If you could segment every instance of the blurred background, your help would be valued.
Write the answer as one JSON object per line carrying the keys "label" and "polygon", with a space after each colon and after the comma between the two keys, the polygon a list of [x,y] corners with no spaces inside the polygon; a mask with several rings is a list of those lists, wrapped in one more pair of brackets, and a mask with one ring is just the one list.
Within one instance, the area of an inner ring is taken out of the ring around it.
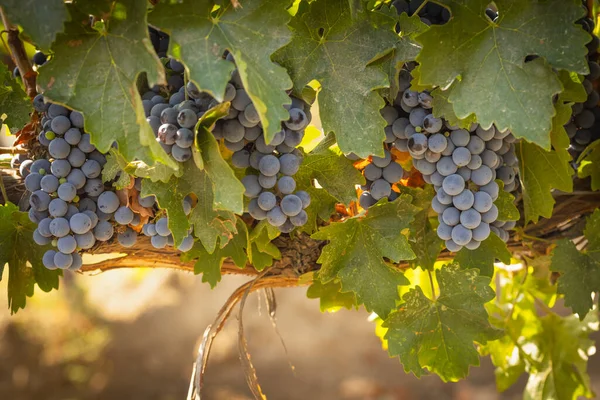
{"label": "blurred background", "polygon": [[[197,276],[180,272],[157,270],[119,270],[91,276],[68,273],[62,278],[60,291],[45,294],[38,289],[25,310],[11,317],[6,307],[6,284],[0,286],[0,400],[86,400],[99,399],[122,400],[185,400],[194,358],[202,333],[232,292],[250,278],[224,275],[222,282],[213,290]],[[525,378],[507,393],[496,394],[493,367],[487,359],[482,360],[482,366],[471,370],[471,377],[463,382],[446,384],[433,375],[419,379],[405,373],[397,359],[390,359],[374,333],[375,326],[364,309],[357,311],[341,310],[335,313],[320,313],[318,300],[306,299],[306,287],[276,289],[278,329],[287,347],[287,355],[269,319],[263,297],[256,292],[249,296],[244,315],[245,330],[249,348],[261,386],[269,399],[329,399],[371,399],[375,400],[418,399],[455,399],[466,400],[521,399]],[[238,357],[236,311],[215,341],[206,374],[204,398],[208,400],[240,400],[251,399]],[[596,392],[600,392],[600,367],[596,355],[590,368]]]}

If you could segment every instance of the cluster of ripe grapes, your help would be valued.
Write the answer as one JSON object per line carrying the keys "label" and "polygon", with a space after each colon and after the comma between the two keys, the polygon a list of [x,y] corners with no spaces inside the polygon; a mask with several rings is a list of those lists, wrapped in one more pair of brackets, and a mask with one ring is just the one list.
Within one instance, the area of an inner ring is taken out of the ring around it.
{"label": "cluster of ripe grapes", "polygon": [[[596,140],[600,139],[600,107],[597,106],[600,101],[600,95],[592,83],[600,78],[600,66],[597,61],[598,57],[598,49],[600,45],[600,39],[593,32],[595,24],[593,19],[586,17],[577,22],[592,36],[592,40],[587,44],[588,52],[587,58],[590,72],[582,82],[588,96],[586,101],[582,103],[577,103],[572,106],[572,117],[569,123],[565,125],[566,130],[571,140],[570,153],[576,160],[589,144]],[[584,8],[586,8],[584,0]]]}

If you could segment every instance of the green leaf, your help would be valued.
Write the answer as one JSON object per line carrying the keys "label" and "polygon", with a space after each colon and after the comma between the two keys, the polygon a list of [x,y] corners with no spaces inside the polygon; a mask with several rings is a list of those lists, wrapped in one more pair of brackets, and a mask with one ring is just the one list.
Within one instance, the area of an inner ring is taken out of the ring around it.
{"label": "green leaf", "polygon": [[591,177],[591,187],[594,192],[600,189],[600,139],[588,146],[588,147],[580,157],[580,161],[578,169],[578,177],[582,179],[589,177]]}
{"label": "green leaf", "polygon": [[180,169],[174,170],[163,164],[159,163],[155,163],[151,166],[142,161],[134,161],[127,164],[124,169],[128,174],[147,179],[153,182],[161,182],[166,183],[173,177],[181,177],[183,172]]}
{"label": "green leaf", "polygon": [[244,268],[248,259],[245,250],[248,246],[248,232],[245,224],[239,217],[236,224],[237,234],[222,248],[217,248],[210,254],[200,242],[195,242],[194,247],[188,252],[182,254],[182,261],[197,260],[194,266],[194,274],[202,274],[202,281],[210,284],[213,289],[221,279],[221,267],[226,259],[231,258],[235,265],[242,269]]}
{"label": "green leaf", "polygon": [[57,34],[63,31],[64,22],[69,18],[63,0],[45,0],[41,2],[36,0],[3,0],[2,5],[3,9],[6,13],[8,20],[12,23],[20,25],[28,36],[41,48],[45,50],[49,49]]}
{"label": "green leaf", "polygon": [[600,210],[597,210],[588,218],[584,234],[588,241],[587,251],[581,253],[572,241],[565,239],[558,241],[557,246],[553,251],[551,270],[560,273],[558,280],[558,293],[564,295],[566,306],[571,307],[582,321],[593,306],[592,294],[600,290],[600,238]]}
{"label": "green leaf", "polygon": [[260,116],[266,139],[269,143],[276,133],[281,130],[281,121],[287,120],[289,115],[282,105],[292,102],[285,92],[293,86],[285,69],[271,61],[271,54],[289,42],[291,34],[286,25],[290,18],[283,4],[275,0],[249,0],[236,9],[231,2],[224,2],[218,10],[213,11],[213,2],[201,0],[186,0],[182,2],[159,3],[151,14],[150,22],[169,33],[171,42],[169,53],[184,62],[190,78],[200,90],[208,92],[220,102],[223,98],[225,89],[235,65],[222,57],[226,49],[233,55],[245,89],[252,100]]}
{"label": "green leaf", "polygon": [[309,234],[309,235],[317,231],[319,219],[323,221],[328,222],[335,211],[335,207],[337,203],[337,199],[332,196],[324,189],[320,189],[312,186],[311,181],[300,180],[296,177],[298,185],[297,190],[305,190],[311,197],[311,201],[309,206],[305,210],[308,216],[308,221],[304,226],[297,228],[302,232]]}
{"label": "green leaf", "polygon": [[274,259],[280,259],[281,255],[280,250],[271,241],[280,235],[280,233],[278,229],[271,226],[265,221],[260,221],[254,228],[250,234],[250,239],[251,247],[248,252],[248,258],[256,270],[261,271],[265,268],[272,265]]}
{"label": "green leaf", "polygon": [[440,289],[440,296],[435,300],[427,299],[419,285],[403,296],[404,303],[385,320],[384,327],[389,329],[385,337],[388,342],[390,355],[399,357],[406,372],[412,372],[419,378],[426,369],[437,374],[444,381],[456,381],[467,376],[470,365],[479,365],[479,358],[473,342],[484,344],[488,341],[499,338],[502,332],[493,328],[489,323],[484,304],[494,298],[494,292],[489,286],[489,278],[479,276],[475,270],[462,270],[456,265],[448,265],[435,273]]}
{"label": "green leaf", "polygon": [[[477,122],[477,118],[474,114],[470,114],[466,117],[460,118],[457,116],[453,107],[448,98],[448,97],[450,91],[444,91],[439,88],[437,88],[430,93],[433,97],[433,108],[432,110],[435,117],[442,117],[446,119],[451,126],[456,126],[462,128],[469,128],[472,124]],[[415,80],[420,75],[420,71],[417,69],[411,72]]]}
{"label": "green leaf", "polygon": [[361,173],[355,168],[350,160],[340,153],[338,149],[332,148],[335,142],[333,135],[328,135],[318,146],[305,156],[296,177],[297,182],[309,182],[313,179],[316,179],[321,187],[326,190],[329,194],[344,204],[348,204],[352,201],[356,201],[356,194],[355,185],[361,185],[365,183],[365,180]]}
{"label": "green leaf", "polygon": [[311,237],[318,240],[328,240],[329,242],[323,249],[318,261],[322,266],[319,275],[324,283],[336,279],[340,281],[344,292],[353,291],[356,295],[358,304],[364,304],[367,310],[376,312],[379,316],[386,316],[395,306],[398,295],[398,286],[407,285],[408,281],[400,271],[387,263],[384,258],[396,263],[402,260],[414,259],[415,255],[410,246],[407,239],[401,232],[409,227],[418,209],[411,204],[412,198],[407,195],[402,195],[396,201],[389,203],[382,201],[370,208],[367,216],[351,218],[343,222],[335,222],[321,229]]}
{"label": "green leaf", "polygon": [[42,265],[42,256],[51,246],[38,246],[33,239],[33,232],[36,228],[36,224],[30,221],[27,212],[20,212],[15,204],[10,203],[0,207],[0,279],[2,278],[4,267],[8,263],[8,305],[12,314],[25,307],[27,297],[33,296],[36,283],[43,291],[48,292],[54,289],[58,289],[59,282],[58,277],[62,273],[58,270],[49,270]]}
{"label": "green leaf", "polygon": [[[462,119],[474,113],[484,129],[495,123],[500,130],[510,129],[515,136],[537,144],[544,149],[550,150],[550,139],[548,135],[554,113],[553,96],[563,90],[553,71],[562,69],[583,74],[588,74],[585,45],[590,39],[589,35],[574,23],[585,15],[579,0],[522,1],[510,0],[499,0],[494,3],[498,6],[499,18],[494,23],[484,14],[490,0],[440,0],[440,4],[448,6],[452,13],[452,18],[446,25],[435,25],[416,38],[424,46],[417,59],[420,64],[420,84],[440,87],[450,92],[448,98],[458,118]],[[529,62],[524,62],[528,55],[537,55],[541,57]]]}
{"label": "green leaf", "polygon": [[288,69],[294,83],[294,90],[299,93],[305,85],[315,79],[322,84],[318,99],[322,124],[325,133],[334,132],[341,149],[345,154],[353,152],[364,158],[371,154],[383,156],[384,129],[386,125],[379,111],[384,105],[384,100],[373,90],[389,86],[388,78],[379,66],[366,66],[372,61],[381,57],[392,49],[398,41],[398,37],[393,30],[393,19],[380,13],[360,10],[354,19],[350,18],[350,11],[347,0],[316,0],[306,6],[307,11],[293,19],[290,25],[294,32],[292,41],[275,55],[275,60]]}
{"label": "green leaf", "polygon": [[351,310],[353,308],[357,309],[356,301],[356,297],[353,292],[342,292],[341,284],[336,281],[331,281],[326,283],[322,283],[317,276],[307,290],[307,297],[310,299],[319,299],[321,312],[329,311],[330,312],[343,308]]}
{"label": "green leaf", "polygon": [[25,125],[30,120],[30,114],[33,110],[31,101],[16,80],[12,78],[12,74],[4,63],[0,63],[0,79],[2,83],[0,86],[0,122],[6,124],[13,133]]}
{"label": "green leaf", "polygon": [[491,277],[494,272],[494,263],[497,258],[502,262],[507,265],[511,263],[511,254],[508,249],[506,243],[501,240],[493,231],[488,238],[482,242],[479,248],[475,250],[469,250],[466,248],[461,249],[456,255],[454,261],[460,265],[460,267],[467,269],[478,269],[481,276]]}
{"label": "green leaf", "polygon": [[415,259],[409,262],[412,268],[420,267],[424,270],[433,270],[437,258],[444,246],[444,242],[439,238],[429,219],[429,212],[432,198],[436,195],[432,186],[428,185],[424,189],[420,189],[407,187],[401,187],[402,193],[410,194],[413,199],[412,204],[421,210],[415,216],[414,221],[410,224],[409,241],[413,250],[416,255]]}
{"label": "green leaf", "polygon": [[518,209],[515,204],[515,197],[511,193],[504,190],[504,182],[498,179],[496,181],[499,186],[499,191],[498,198],[494,202],[498,209],[498,221],[518,221],[520,218],[520,213]]}
{"label": "green leaf", "polygon": [[219,149],[219,145],[213,134],[209,130],[200,125],[196,139],[196,145],[200,152],[203,162],[204,169],[213,184],[213,188],[215,208],[230,211],[239,214],[243,214],[243,196],[245,189],[243,184],[237,178],[233,170],[223,158]]}
{"label": "green leaf", "polygon": [[[175,247],[179,246],[188,233],[191,223],[194,227],[194,235],[199,238],[208,252],[212,253],[215,249],[218,239],[220,239],[220,246],[224,247],[236,232],[236,219],[234,213],[226,211],[218,211],[214,209],[214,200],[213,185],[206,172],[198,169],[192,159],[181,165],[182,177],[173,177],[166,183],[143,180],[141,196],[155,195],[159,206],[167,211],[167,215],[169,219],[169,227],[174,237]],[[183,207],[183,198],[192,193],[198,197],[198,203],[188,218],[185,214]]]}
{"label": "green leaf", "polygon": [[119,176],[119,178],[111,185],[118,190],[128,187],[131,183],[131,177],[125,170],[127,163],[123,156],[115,149],[110,149],[109,153],[106,157],[106,163],[102,169],[102,182],[108,182],[113,180]]}
{"label": "green leaf", "polygon": [[115,3],[110,13],[103,16],[103,30],[96,30],[89,25],[89,15],[78,12],[73,6],[68,7],[73,19],[68,23],[64,34],[59,34],[52,48],[54,55],[53,59],[41,68],[38,83],[44,90],[44,97],[84,113],[85,119],[85,131],[91,134],[92,141],[101,152],[107,153],[115,141],[119,150],[128,162],[138,159],[151,166],[156,160],[176,170],[178,164],[168,156],[155,139],[155,135],[147,122],[136,83],[139,76],[145,71],[150,85],[165,83],[164,70],[149,41],[146,19],[147,2],[143,0],[123,0]]}

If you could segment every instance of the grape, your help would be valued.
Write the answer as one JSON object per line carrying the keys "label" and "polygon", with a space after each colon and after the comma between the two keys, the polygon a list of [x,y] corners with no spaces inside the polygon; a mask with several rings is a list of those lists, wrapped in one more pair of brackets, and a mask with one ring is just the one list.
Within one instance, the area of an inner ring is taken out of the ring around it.
{"label": "grape", "polygon": [[430,174],[429,178],[431,182],[434,186],[442,186],[443,181],[444,177],[438,172],[436,171],[431,175]]}
{"label": "grape", "polygon": [[148,223],[143,225],[142,230],[143,234],[147,236],[153,236],[157,235],[155,224],[151,223]]}
{"label": "grape", "polygon": [[380,112],[381,116],[385,119],[388,125],[392,125],[394,122],[398,117],[398,112],[394,107],[390,106],[387,106],[380,110]]}
{"label": "grape", "polygon": [[80,270],[83,264],[82,256],[78,253],[72,253],[71,255],[73,259],[73,261],[71,265],[68,269],[70,271],[76,271]]}
{"label": "grape", "polygon": [[170,124],[163,124],[159,127],[158,134],[158,139],[163,143],[170,146],[174,144],[176,140],[178,127],[176,125]]}
{"label": "grape", "polygon": [[240,124],[237,120],[228,120],[223,123],[222,127],[223,137],[227,140],[231,142],[239,142],[244,139],[245,131],[244,126]]}
{"label": "grape", "polygon": [[92,152],[87,156],[89,160],[92,160],[97,162],[101,167],[105,165],[107,161],[105,156],[97,150],[95,150]]}
{"label": "grape", "polygon": [[486,142],[486,149],[496,152],[502,147],[503,141],[502,139],[498,139],[494,138]]}
{"label": "grape", "polygon": [[57,198],[52,200],[49,204],[48,209],[49,214],[53,217],[61,217],[65,216],[68,210],[68,204],[63,200],[59,198]]}
{"label": "grape", "polygon": [[171,232],[168,226],[169,221],[168,218],[164,217],[159,219],[155,222],[155,225],[156,231],[158,235],[166,237],[170,235],[172,233]]}
{"label": "grape", "polygon": [[125,206],[121,206],[116,210],[114,214],[114,218],[116,222],[122,225],[126,225],[130,224],[133,219],[134,214],[132,210],[129,208]]}
{"label": "grape", "polygon": [[400,151],[403,152],[408,152],[408,140],[399,139],[394,142],[394,147]]}
{"label": "grape", "polygon": [[437,163],[441,157],[441,154],[439,153],[435,153],[430,150],[427,150],[425,154],[425,160],[426,160],[431,163]]}
{"label": "grape", "polygon": [[284,143],[286,132],[285,134],[285,130],[281,130],[276,133],[273,138],[269,144],[269,145],[273,146],[277,146],[283,143]]}
{"label": "grape", "polygon": [[73,253],[77,247],[77,243],[75,239],[72,235],[68,235],[58,239],[57,244],[58,250],[63,253],[68,254]]}
{"label": "grape", "polygon": [[448,195],[443,189],[444,188],[440,188],[437,192],[436,197],[439,203],[445,205],[449,205],[453,203],[453,196]]}
{"label": "grape", "polygon": [[282,174],[291,176],[295,174],[298,170],[301,162],[300,158],[294,153],[286,154],[281,156],[279,160],[280,164],[280,171]]}
{"label": "grape", "polygon": [[471,178],[474,183],[479,186],[484,186],[491,182],[493,178],[493,172],[487,165],[483,165],[477,169],[472,171]]}
{"label": "grape", "polygon": [[83,114],[77,111],[72,111],[69,116],[72,125],[77,128],[84,128],[84,119]]}
{"label": "grape", "polygon": [[[182,204],[185,215],[189,215],[191,213],[192,209],[192,201],[190,197],[188,196],[187,196],[183,199]],[[132,216],[132,220],[133,222],[133,218],[138,214],[136,214]]]}
{"label": "grape", "polygon": [[151,243],[153,247],[158,249],[163,248],[167,246],[168,241],[167,237],[157,235],[151,237]]}
{"label": "grape", "polygon": [[245,188],[244,196],[251,198],[257,197],[261,193],[262,189],[260,183],[259,185],[258,176],[254,175],[246,175],[241,181]]}
{"label": "grape", "polygon": [[[93,229],[97,224],[99,220],[98,216],[97,215],[94,211],[88,210],[84,210],[86,211],[80,211],[89,218],[90,218],[91,224],[90,229]],[[75,215],[70,219],[70,225],[73,218]],[[70,228],[73,230],[73,227]]]}
{"label": "grape", "polygon": [[96,226],[93,231],[94,237],[95,235],[96,240],[101,241],[106,241],[110,239],[113,235],[114,231],[113,227],[111,223],[105,220],[100,220]]}
{"label": "grape", "polygon": [[498,163],[498,155],[494,152],[490,150],[486,150],[482,153],[481,154],[482,164],[487,166],[490,168],[495,168]]}
{"label": "grape", "polygon": [[473,208],[479,212],[484,213],[490,210],[493,204],[492,196],[484,191],[480,191],[475,193],[474,197],[474,201]]}
{"label": "grape", "polygon": [[77,168],[81,167],[86,161],[86,154],[79,149],[77,148],[73,148],[69,154],[67,159],[70,164],[70,166]]}
{"label": "grape", "polygon": [[71,151],[71,146],[62,138],[56,138],[51,141],[48,149],[49,153],[53,158],[58,159],[66,159]]}
{"label": "grape", "polygon": [[57,252],[54,256],[54,263],[58,269],[65,269],[69,268],[72,264],[73,262],[73,258],[71,254],[66,254],[61,252]]}
{"label": "grape", "polygon": [[[180,92],[177,92],[170,97],[169,100],[168,104],[172,107],[174,107],[178,104],[184,101],[185,101],[185,94]],[[173,74],[170,78],[169,76],[168,82],[170,85],[176,87],[174,88],[182,87],[184,82],[182,77],[174,75]]]}
{"label": "grape", "polygon": [[381,178],[383,172],[381,168],[379,168],[374,164],[370,164],[363,170],[365,178],[371,181],[374,181],[380,178]]}
{"label": "grape", "polygon": [[482,164],[482,158],[478,155],[471,155],[471,159],[469,163],[467,164],[467,168],[471,169],[472,170],[478,169]]}
{"label": "grape", "polygon": [[380,168],[384,168],[389,165],[392,160],[391,155],[388,150],[384,150],[384,157],[380,157],[374,156],[372,158],[372,163],[376,166]]}
{"label": "grape", "polygon": [[73,200],[77,194],[77,190],[75,186],[69,182],[65,182],[59,186],[57,191],[59,198],[67,202],[69,202]]}
{"label": "grape", "polygon": [[176,137],[176,145],[182,148],[189,148],[193,145],[194,141],[194,133],[189,129],[185,128],[181,128],[177,130]]}
{"label": "grape", "polygon": [[433,210],[438,214],[442,214],[444,210],[449,206],[444,204],[440,203],[436,195],[436,197],[433,198],[431,204]]}
{"label": "grape", "polygon": [[94,160],[88,160],[82,165],[81,170],[87,178],[97,178],[101,173],[102,168],[98,162]]}
{"label": "grape", "polygon": [[427,151],[428,147],[428,141],[426,136],[417,132],[416,134],[412,135],[408,140],[408,145],[409,151],[413,154],[418,155],[422,155]]}
{"label": "grape", "polygon": [[410,126],[410,122],[406,127],[404,133],[404,137],[408,139],[409,138],[412,136],[417,133],[415,127],[411,125]]}
{"label": "grape", "polygon": [[257,199],[257,203],[260,208],[265,211],[269,211],[275,207],[277,202],[277,198],[276,197],[273,193],[269,192],[264,192],[260,194]]}
{"label": "grape", "polygon": [[294,216],[299,214],[302,209],[303,204],[301,199],[295,195],[291,194],[283,197],[280,204],[281,211],[288,216]]}
{"label": "grape", "polygon": [[407,106],[413,108],[418,106],[419,104],[418,92],[408,89],[406,90],[405,90],[402,96],[402,102]]}
{"label": "grape", "polygon": [[84,187],[84,191],[90,196],[99,196],[104,190],[104,185],[101,179],[88,179]]}
{"label": "grape", "polygon": [[404,139],[408,138],[406,135],[406,129],[410,124],[409,120],[406,118],[402,117],[395,120],[392,125],[392,132],[395,137],[402,139]]}
{"label": "grape", "polygon": [[395,183],[399,181],[403,178],[404,171],[400,165],[395,162],[393,162],[383,169],[383,175],[382,173],[383,178],[391,184]]}
{"label": "grape", "polygon": [[278,227],[279,231],[283,233],[288,233],[292,232],[295,228],[294,224],[288,219],[287,219],[284,224]]}
{"label": "grape", "polygon": [[265,189],[270,189],[275,187],[277,180],[277,175],[268,177],[262,174],[261,173],[258,177],[258,182],[261,187]]}
{"label": "grape", "polygon": [[69,144],[74,146],[78,144],[80,142],[81,138],[81,132],[76,128],[71,128],[65,133],[64,138],[64,140]]}
{"label": "grape", "polygon": [[360,197],[359,199],[359,203],[360,205],[363,209],[367,209],[378,202],[374,199],[369,192],[363,192]]}
{"label": "grape", "polygon": [[302,208],[305,209],[309,206],[311,202],[311,198],[309,193],[305,191],[301,190],[296,192],[295,195],[301,199],[302,203]]}
{"label": "grape", "polygon": [[425,92],[421,92],[420,94],[419,92],[419,103],[422,107],[426,109],[430,109],[432,108],[432,104],[433,98],[430,94]]}
{"label": "grape", "polygon": [[49,226],[52,220],[51,218],[44,218],[39,222],[37,230],[38,230],[41,235],[45,237],[49,237],[53,235],[51,233],[49,227]]}
{"label": "grape", "polygon": [[263,220],[267,218],[267,212],[260,208],[258,204],[256,197],[249,202],[248,207],[248,211],[253,218],[257,220]]}
{"label": "grape", "polygon": [[175,160],[179,162],[184,162],[188,160],[192,157],[192,153],[190,149],[191,148],[182,148],[177,145],[173,145],[172,148],[172,155]]}
{"label": "grape", "polygon": [[445,241],[450,240],[452,237],[452,227],[448,225],[443,222],[442,222],[438,225],[437,229],[437,233],[439,238]]}
{"label": "grape", "polygon": [[52,131],[56,133],[58,135],[63,135],[70,127],[71,129],[71,122],[69,118],[63,115],[59,115],[59,116],[54,117],[51,122],[51,127]]}
{"label": "grape", "polygon": [[459,210],[464,211],[469,209],[473,206],[474,202],[474,195],[472,191],[468,189],[466,189],[459,194],[453,197],[452,201],[455,208]]}
{"label": "grape", "polygon": [[259,169],[262,174],[268,176],[273,176],[277,174],[280,170],[280,161],[276,156],[272,155],[267,155],[260,160],[259,165]]}
{"label": "grape", "polygon": [[430,175],[436,172],[436,164],[428,162],[427,160],[423,159],[419,159],[415,161],[415,168],[419,171],[424,175]]}
{"label": "grape", "polygon": [[475,250],[479,248],[481,244],[481,242],[475,240],[471,240],[468,244],[465,245],[466,248],[470,250]]}
{"label": "grape", "polygon": [[86,178],[84,174],[80,169],[75,168],[71,170],[71,171],[67,177],[67,182],[71,184],[77,189],[82,189],[85,185],[87,181]]}
{"label": "grape", "polygon": [[449,207],[444,211],[442,215],[442,219],[444,223],[450,226],[454,226],[458,224],[459,223],[460,215],[460,211],[457,209],[453,207]]}
{"label": "grape", "polygon": [[472,235],[474,240],[480,241],[480,242],[485,240],[489,237],[490,233],[490,227],[488,223],[482,222],[477,227],[472,230]]}
{"label": "grape", "polygon": [[69,222],[64,218],[60,217],[52,220],[49,226],[49,229],[53,236],[57,237],[59,238],[67,235],[70,231]]}
{"label": "grape", "polygon": [[470,181],[471,177],[471,170],[465,166],[457,169],[457,174],[461,176],[465,181],[466,182]]}
{"label": "grape", "polygon": [[177,117],[177,121],[182,128],[191,128],[195,126],[198,120],[198,118],[196,114],[193,110],[188,109],[184,109],[179,112],[179,113]]}
{"label": "grape", "polygon": [[451,252],[457,252],[461,250],[462,248],[463,247],[457,244],[452,240],[447,240],[445,243],[446,248]]}
{"label": "grape", "polygon": [[409,118],[410,124],[414,126],[415,127],[419,126],[423,126],[423,123],[425,118],[428,114],[426,110],[422,108],[414,108],[410,111]]}
{"label": "grape", "polygon": [[95,147],[91,142],[91,138],[89,134],[85,133],[82,136],[80,141],[77,146],[79,149],[85,153],[89,153],[93,152],[96,148]]}
{"label": "grape", "polygon": [[19,171],[20,175],[25,179],[30,172],[30,169],[33,163],[33,161],[31,160],[26,160],[22,162],[19,167]]}
{"label": "grape", "polygon": [[504,185],[509,184],[513,182],[515,178],[515,172],[513,168],[504,166],[504,167],[499,168],[496,172],[497,172],[497,178],[503,181]]}
{"label": "grape", "polygon": [[303,209],[300,213],[295,216],[290,217],[289,220],[294,226],[301,226],[305,225],[308,221],[308,214]]}
{"label": "grape", "polygon": [[65,116],[69,115],[69,110],[66,108],[57,104],[50,104],[47,111],[49,117],[54,118],[60,116],[60,115]]}
{"label": "grape", "polygon": [[38,223],[45,218],[49,217],[49,213],[46,211],[37,211],[32,208],[32,209],[29,210],[28,214],[29,220],[37,224]]}
{"label": "grape", "polygon": [[50,201],[50,197],[47,193],[40,190],[35,190],[30,197],[29,202],[30,206],[36,211],[47,211]]}
{"label": "grape", "polygon": [[74,205],[73,204],[69,204],[67,210],[65,217],[68,221],[69,219],[70,221],[71,217],[79,212],[78,208]]}
{"label": "grape", "polygon": [[485,222],[489,224],[495,221],[498,217],[498,209],[496,205],[492,205],[492,207],[486,212],[481,214],[481,218],[483,222]]}
{"label": "grape", "polygon": [[471,207],[470,209],[462,212],[460,216],[460,223],[465,227],[469,229],[473,229],[477,227],[481,222],[481,214]]}
{"label": "grape", "polygon": [[258,127],[246,128],[245,130],[244,139],[248,140],[249,141],[255,141],[260,135],[262,131],[261,127],[256,126]]}
{"label": "grape", "polygon": [[449,140],[448,139],[446,148],[441,152],[442,156],[451,156],[452,154],[452,153],[456,147],[452,141]]}
{"label": "grape", "polygon": [[283,225],[287,220],[287,216],[283,212],[280,206],[275,206],[275,207],[266,213],[267,221],[273,226],[278,227]]}
{"label": "grape", "polygon": [[454,145],[458,147],[466,147],[469,143],[470,139],[470,135],[468,131],[463,129],[459,129],[459,130],[452,131],[450,135],[450,138]]}
{"label": "grape", "polygon": [[305,129],[309,122],[307,116],[304,111],[298,108],[292,108],[289,110],[290,118],[286,121],[284,123],[289,129],[297,131]]}
{"label": "grape", "polygon": [[[37,173],[43,176],[46,172],[50,171],[51,164],[48,160],[44,159],[40,159],[33,161],[33,162],[30,167],[30,173]],[[41,173],[43,169],[44,173]]]}
{"label": "grape", "polygon": [[[33,105],[34,109],[40,113],[46,112],[50,104],[46,103],[45,103],[44,99],[43,94],[37,94],[33,100]],[[14,168],[14,166],[11,167]]]}
{"label": "grape", "polygon": [[33,239],[35,243],[41,246],[44,246],[51,243],[52,239],[48,237],[43,236],[38,230],[39,229],[35,229],[33,233]]}
{"label": "grape", "polygon": [[103,192],[98,198],[97,203],[98,209],[107,214],[114,213],[118,209],[119,205],[119,200],[117,196],[114,192]]}
{"label": "grape", "polygon": [[288,176],[284,176],[279,179],[277,186],[279,190],[282,194],[289,194],[293,193],[296,187],[296,183],[294,179],[292,177]]}
{"label": "grape", "polygon": [[372,183],[371,188],[371,196],[377,201],[384,197],[390,196],[391,192],[391,187],[390,183],[383,179],[378,179]]}
{"label": "grape", "polygon": [[251,100],[247,93],[244,89],[238,89],[237,88],[235,97],[233,98],[231,102],[231,106],[235,109],[239,111],[244,111],[246,107],[250,104],[251,104]]}
{"label": "grape", "polygon": [[457,195],[463,191],[465,187],[465,181],[461,176],[457,174],[453,174],[446,177],[443,182],[443,188],[445,192],[452,196]]}
{"label": "grape", "polygon": [[485,143],[480,137],[476,136],[471,136],[471,138],[466,148],[470,151],[471,155],[478,155],[482,153],[485,149]]}
{"label": "grape", "polygon": [[256,150],[264,154],[268,154],[272,153],[275,149],[275,146],[269,145],[266,144],[265,140],[264,135],[261,134],[256,140],[255,143]]}
{"label": "grape", "polygon": [[147,208],[153,207],[154,205],[156,200],[154,195],[148,195],[150,196],[142,197],[138,198],[138,201],[141,206]]}
{"label": "grape", "polygon": [[170,124],[174,125],[178,123],[177,119],[179,112],[179,111],[174,108],[170,107],[167,107],[162,110],[160,114],[160,120],[161,124]]}
{"label": "grape", "polygon": [[434,117],[431,113],[424,118],[423,122],[423,126],[425,130],[429,133],[436,133],[440,131],[442,127],[443,124],[441,119]]}
{"label": "grape", "polygon": [[452,228],[452,241],[460,246],[464,246],[469,243],[472,239],[472,234],[471,230],[467,228],[460,224],[457,225]]}
{"label": "grape", "polygon": [[182,242],[178,247],[177,249],[182,252],[187,252],[191,250],[194,244],[194,237],[191,235],[189,235],[184,238]]}
{"label": "grape", "polygon": [[131,228],[127,227],[125,231],[117,235],[117,239],[120,244],[124,247],[128,248],[133,246],[136,242],[137,238],[137,233],[133,230]]}
{"label": "grape", "polygon": [[52,174],[58,178],[66,178],[70,172],[71,171],[71,167],[70,163],[66,160],[54,160],[51,164],[51,170]]}
{"label": "grape", "polygon": [[44,254],[42,260],[43,265],[49,270],[53,270],[57,268],[54,262],[54,256],[58,253],[54,250],[47,250]]}
{"label": "grape", "polygon": [[25,179],[25,186],[28,191],[33,192],[41,189],[41,180],[43,176],[37,173],[30,173]]}
{"label": "grape", "polygon": [[447,138],[442,134],[437,134],[430,136],[428,140],[428,149],[435,153],[439,153],[443,152],[446,148],[448,144]]}
{"label": "grape", "polygon": [[246,168],[250,166],[250,154],[247,150],[243,149],[234,153],[232,156],[232,160],[231,160],[234,167],[239,168]]}
{"label": "grape", "polygon": [[159,118],[154,116],[151,116],[146,119],[146,120],[149,124],[151,128],[154,133],[155,137],[159,136],[158,135],[158,131],[160,127],[162,124]]}

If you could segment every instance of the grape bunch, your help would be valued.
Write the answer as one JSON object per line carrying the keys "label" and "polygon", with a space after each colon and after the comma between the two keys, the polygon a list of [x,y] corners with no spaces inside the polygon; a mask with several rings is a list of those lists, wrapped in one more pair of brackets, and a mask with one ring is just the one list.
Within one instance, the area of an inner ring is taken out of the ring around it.
{"label": "grape bunch", "polygon": [[359,204],[363,209],[367,209],[381,199],[385,197],[390,201],[394,200],[399,196],[398,192],[392,190],[392,186],[404,177],[404,171],[401,165],[395,161],[394,156],[386,147],[384,150],[384,157],[371,156],[371,161],[362,171],[367,183],[360,189],[364,190],[359,198]]}
{"label": "grape bunch", "polygon": [[600,95],[592,83],[600,78],[600,66],[597,61],[598,55],[598,49],[600,45],[600,39],[592,33],[595,26],[593,19],[586,17],[577,22],[592,36],[592,41],[587,44],[588,52],[587,56],[590,73],[584,78],[583,85],[588,96],[585,102],[581,103],[577,103],[572,106],[572,117],[569,123],[564,126],[571,141],[571,145],[569,151],[575,160],[592,141],[600,139],[600,108],[597,106],[600,101]]}
{"label": "grape bunch", "polygon": [[35,242],[40,245],[52,244],[57,250],[49,250],[44,254],[43,263],[48,269],[62,269],[77,270],[81,268],[82,260],[79,251],[92,248],[97,241],[103,242],[111,239],[116,231],[118,240],[125,248],[135,244],[137,234],[130,226],[140,225],[140,215],[132,211],[129,207],[121,205],[118,197],[109,185],[105,186],[101,177],[102,168],[106,162],[106,156],[99,152],[90,141],[90,136],[84,130],[84,122],[82,114],[59,105],[46,103],[42,95],[38,95],[34,100],[34,108],[43,115],[41,120],[42,130],[38,137],[38,141],[45,149],[46,158],[20,161],[19,171],[24,180],[26,189],[31,192],[29,216],[32,221],[38,224],[33,236]]}
{"label": "grape bunch", "polygon": [[[429,1],[425,6],[422,7],[418,14],[422,22],[428,25],[442,25],[446,23],[450,20],[451,15],[448,9],[438,4]],[[392,3],[396,8],[398,14],[406,13],[411,16],[421,7],[425,0],[396,0]]]}

